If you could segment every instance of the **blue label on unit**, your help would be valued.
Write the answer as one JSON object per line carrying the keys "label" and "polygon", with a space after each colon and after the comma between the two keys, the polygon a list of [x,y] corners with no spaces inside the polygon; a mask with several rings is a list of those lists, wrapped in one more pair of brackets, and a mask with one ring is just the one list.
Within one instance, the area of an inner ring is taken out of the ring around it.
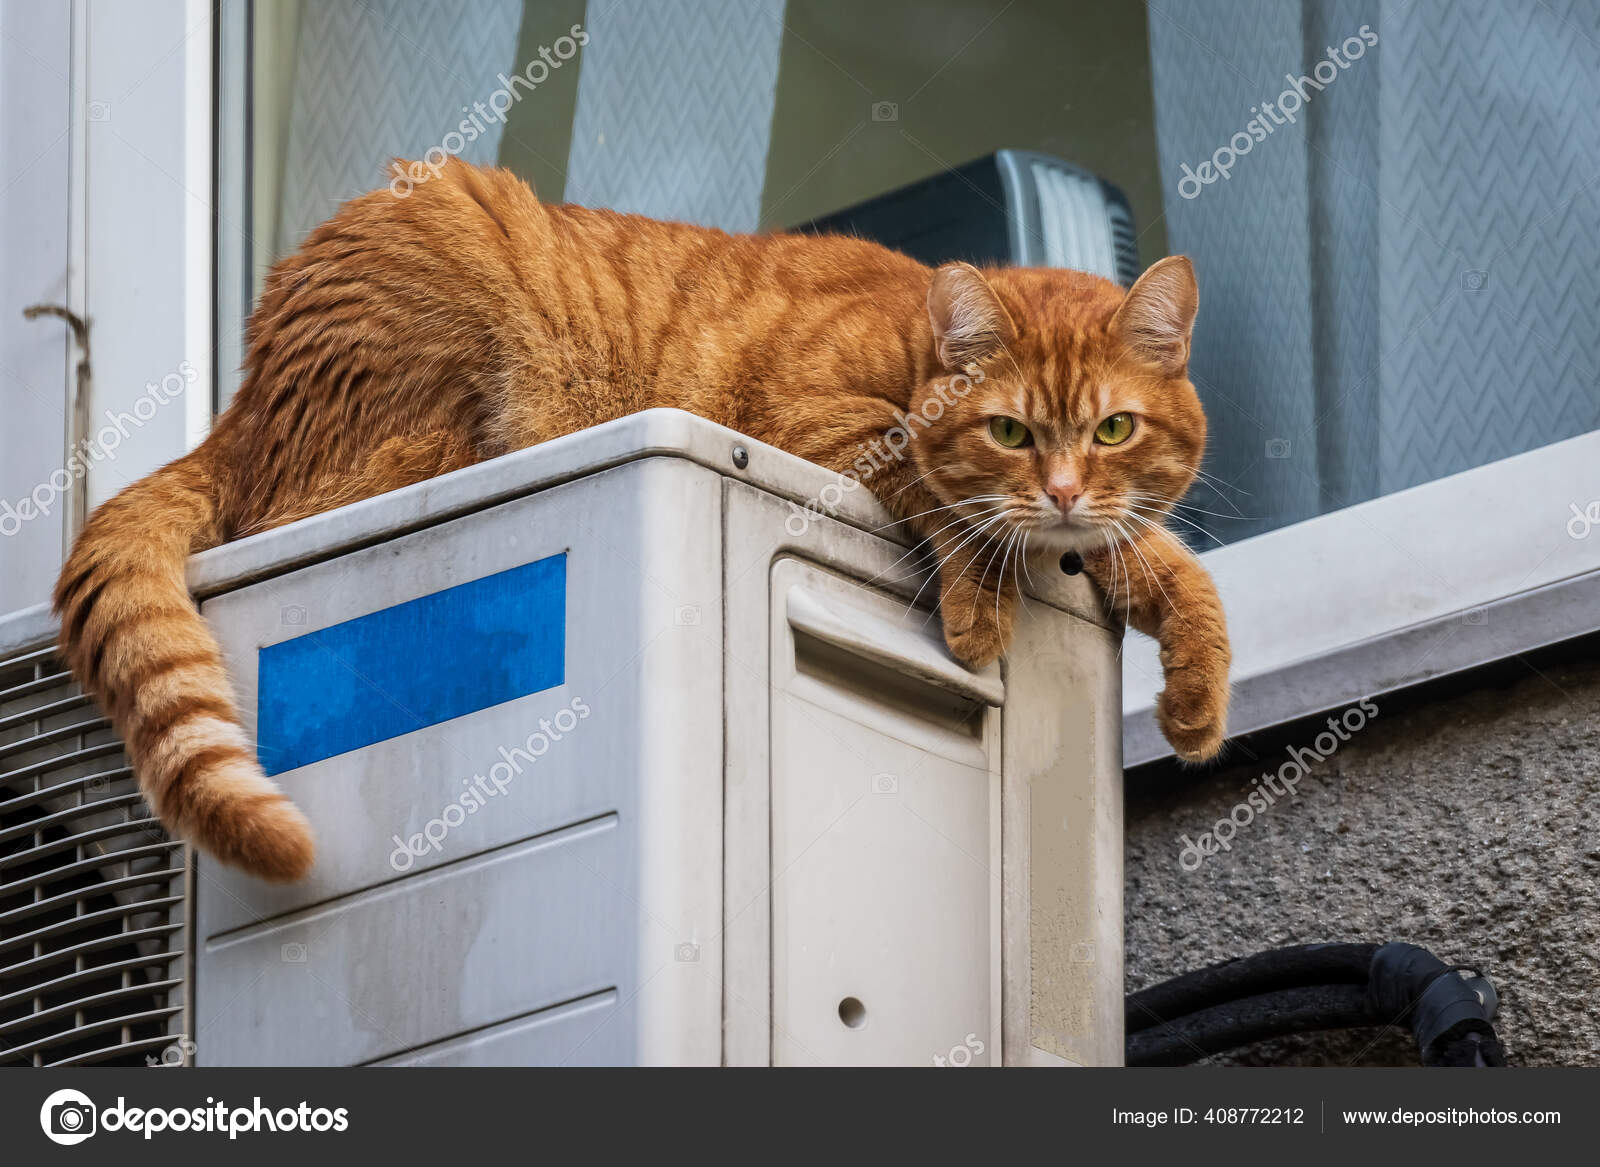
{"label": "blue label on unit", "polygon": [[564,683],[566,555],[562,553],[259,649],[258,754],[267,774],[276,774],[427,727]]}

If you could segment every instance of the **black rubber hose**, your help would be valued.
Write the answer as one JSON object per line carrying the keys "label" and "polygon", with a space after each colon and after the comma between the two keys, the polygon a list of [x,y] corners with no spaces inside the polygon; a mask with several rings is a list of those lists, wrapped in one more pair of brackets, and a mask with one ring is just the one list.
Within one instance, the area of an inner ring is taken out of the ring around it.
{"label": "black rubber hose", "polygon": [[1295,987],[1241,999],[1221,1002],[1203,1010],[1168,1019],[1166,1023],[1127,1036],[1125,1061],[1127,1066],[1176,1066],[1192,1064],[1202,1058],[1265,1039],[1304,1032],[1365,1026],[1375,1024],[1364,984],[1332,984]]}
{"label": "black rubber hose", "polygon": [[1367,991],[1371,1007],[1381,1023],[1408,1020],[1424,1066],[1504,1066],[1504,1051],[1490,1022],[1496,1005],[1493,988],[1475,969],[1472,981],[1461,978],[1458,966],[1450,966],[1420,946],[1395,941],[1380,947],[1373,957]]}
{"label": "black rubber hose", "polygon": [[1182,1065],[1267,1038],[1312,1031],[1409,1023],[1424,1066],[1504,1066],[1505,1052],[1490,1022],[1499,1002],[1493,986],[1476,969],[1470,978],[1418,946],[1396,942],[1383,945],[1333,944],[1295,946],[1228,961],[1150,987],[1126,998],[1126,1065]]}
{"label": "black rubber hose", "polygon": [[1131,1034],[1219,1004],[1291,988],[1332,984],[1366,985],[1377,944],[1325,943],[1287,947],[1229,960],[1176,977],[1128,996],[1125,1003],[1125,1032]]}

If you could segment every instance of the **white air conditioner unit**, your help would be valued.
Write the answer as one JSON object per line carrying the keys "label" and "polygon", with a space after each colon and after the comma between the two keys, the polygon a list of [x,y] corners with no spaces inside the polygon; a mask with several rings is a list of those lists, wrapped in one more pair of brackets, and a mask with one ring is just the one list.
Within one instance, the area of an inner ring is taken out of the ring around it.
{"label": "white air conditioner unit", "polygon": [[[1004,666],[973,673],[949,657],[933,613],[908,604],[925,578],[907,541],[865,490],[841,491],[836,475],[683,412],[639,414],[197,556],[189,579],[224,649],[263,762],[315,824],[321,850],[310,879],[271,887],[199,857],[139,888],[188,943],[183,973],[141,974],[161,998],[136,1002],[199,1065],[1121,1064],[1123,1043],[1119,639],[1088,584],[1041,557]],[[0,771],[0,815],[42,802],[36,740],[29,768]],[[7,952],[0,937],[0,980],[20,1004],[40,952]],[[80,871],[111,885],[131,861],[75,848]],[[83,1036],[32,1023],[35,1062]],[[66,825],[98,812],[76,792],[53,801]],[[0,639],[21,660],[22,624]],[[138,968],[175,960],[171,941]],[[9,727],[28,710],[0,704]],[[25,684],[0,690],[26,705]]]}

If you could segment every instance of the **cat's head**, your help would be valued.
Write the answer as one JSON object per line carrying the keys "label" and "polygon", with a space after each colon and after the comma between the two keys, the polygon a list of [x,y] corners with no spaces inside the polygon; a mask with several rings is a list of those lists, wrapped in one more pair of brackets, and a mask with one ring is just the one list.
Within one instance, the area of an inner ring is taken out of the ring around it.
{"label": "cat's head", "polygon": [[968,264],[948,264],[935,271],[927,302],[939,368],[910,405],[911,446],[925,484],[949,510],[999,537],[1025,527],[1032,545],[1085,551],[1130,538],[1161,518],[1192,484],[1204,448],[1205,422],[1200,401],[1185,372],[1199,295],[1191,263],[1180,256],[1154,264],[1126,294],[1109,280],[1063,269],[997,269],[983,274]]}

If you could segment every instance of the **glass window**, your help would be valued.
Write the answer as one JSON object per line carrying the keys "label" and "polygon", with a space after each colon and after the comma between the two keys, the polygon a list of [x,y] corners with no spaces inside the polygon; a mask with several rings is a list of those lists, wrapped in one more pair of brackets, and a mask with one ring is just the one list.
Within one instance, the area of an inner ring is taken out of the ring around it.
{"label": "glass window", "polygon": [[[850,224],[928,223],[888,241],[921,255],[980,253],[983,231],[1011,231],[1011,258],[1098,256],[1073,227],[1081,198],[1039,173],[1025,208],[995,154],[1056,160],[1107,183],[1106,200],[1126,216],[1110,246],[1132,271],[1171,251],[1194,258],[1203,294],[1190,369],[1211,419],[1205,480],[1191,497],[1187,532],[1197,545],[1232,541],[1600,428],[1600,334],[1585,323],[1600,297],[1599,121],[1583,114],[1600,100],[1600,9],[1588,3],[1376,2],[1016,0],[1012,3],[827,0],[692,2],[286,0],[253,6],[248,69],[224,67],[224,86],[249,84],[251,136],[247,246],[256,277],[347,197],[387,182],[390,157],[498,162],[528,178],[545,197],[747,230],[792,228],[933,179],[916,198]],[[1015,246],[1027,206],[1043,251]]]}

